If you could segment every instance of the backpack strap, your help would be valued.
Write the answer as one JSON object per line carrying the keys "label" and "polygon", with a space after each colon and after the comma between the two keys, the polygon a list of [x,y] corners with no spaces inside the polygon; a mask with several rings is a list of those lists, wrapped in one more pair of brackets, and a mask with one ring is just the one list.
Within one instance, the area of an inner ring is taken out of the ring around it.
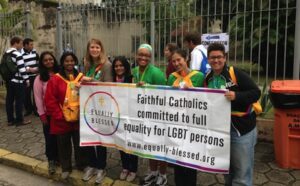
{"label": "backpack strap", "polygon": [[74,82],[77,83],[78,83],[83,76],[83,73],[79,73],[75,79]]}
{"label": "backpack strap", "polygon": [[[258,101],[254,103],[249,105],[249,106],[246,112],[233,111],[232,110],[231,115],[239,117],[243,117],[243,116],[251,114],[254,110],[256,114],[260,114],[262,111],[262,107],[259,101]],[[232,81],[234,83],[237,85],[237,79],[235,75],[234,68],[235,67],[231,66],[229,68],[229,74]]]}
{"label": "backpack strap", "polygon": [[56,75],[66,82],[66,83],[75,82],[73,83],[78,83],[81,78],[82,78],[83,74],[84,73],[79,73],[75,79],[75,81],[71,76],[71,80],[70,81],[61,76],[59,73],[54,74]]}
{"label": "backpack strap", "polygon": [[207,64],[208,62],[207,57],[201,49],[198,50],[200,51],[202,55],[202,59],[200,69],[199,69],[203,74],[207,74],[208,69],[207,68]]}
{"label": "backpack strap", "polygon": [[234,68],[235,67],[231,66],[229,68],[229,73],[230,77],[233,82],[233,83],[237,84],[237,80],[235,75]]}

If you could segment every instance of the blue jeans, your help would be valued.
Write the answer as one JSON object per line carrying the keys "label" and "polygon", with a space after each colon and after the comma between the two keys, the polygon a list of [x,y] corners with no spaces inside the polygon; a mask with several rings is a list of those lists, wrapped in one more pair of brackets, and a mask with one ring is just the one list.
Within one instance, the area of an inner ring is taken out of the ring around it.
{"label": "blue jeans", "polygon": [[236,129],[232,128],[231,129],[231,138],[230,161],[230,170],[228,175],[225,175],[225,185],[230,186],[252,186],[253,177],[254,155],[254,150],[257,140],[257,131],[256,126],[253,130],[242,136],[238,136]]}

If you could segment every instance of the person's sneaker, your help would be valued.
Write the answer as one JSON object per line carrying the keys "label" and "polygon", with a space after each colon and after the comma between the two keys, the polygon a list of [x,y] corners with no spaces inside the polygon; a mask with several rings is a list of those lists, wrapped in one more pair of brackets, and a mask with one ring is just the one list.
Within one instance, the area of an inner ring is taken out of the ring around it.
{"label": "person's sneaker", "polygon": [[48,167],[48,171],[50,175],[52,175],[56,172],[55,167],[55,161],[51,160],[50,162],[49,160]]}
{"label": "person's sneaker", "polygon": [[127,177],[126,180],[126,181],[131,182],[136,178],[136,173],[134,172],[130,172]]}
{"label": "person's sneaker", "polygon": [[166,175],[159,174],[157,180],[155,184],[157,186],[165,186],[167,183],[167,179]]}
{"label": "person's sneaker", "polygon": [[154,174],[150,172],[150,173],[147,174],[144,179],[141,183],[140,185],[143,186],[149,186],[153,183],[155,183],[157,179],[157,175],[154,175]]}
{"label": "person's sneaker", "polygon": [[61,177],[64,181],[65,180],[69,177],[70,173],[71,172],[62,172]]}
{"label": "person's sneaker", "polygon": [[100,169],[98,169],[95,181],[95,183],[99,184],[100,183],[101,183],[104,178],[106,174],[106,172],[104,170]]}
{"label": "person's sneaker", "polygon": [[97,172],[95,171],[97,170],[91,167],[86,167],[84,170],[83,176],[82,179],[84,181],[89,181]]}
{"label": "person's sneaker", "polygon": [[121,173],[120,174],[120,180],[125,180],[127,176],[129,173],[130,172],[126,169],[123,169]]}

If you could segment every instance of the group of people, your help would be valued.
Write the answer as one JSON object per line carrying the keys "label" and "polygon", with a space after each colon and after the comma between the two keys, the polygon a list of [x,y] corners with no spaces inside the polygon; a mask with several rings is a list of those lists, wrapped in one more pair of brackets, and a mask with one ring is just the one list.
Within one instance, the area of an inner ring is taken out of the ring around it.
{"label": "group of people", "polygon": [[[229,68],[226,64],[226,55],[224,45],[216,43],[209,45],[207,49],[200,44],[200,35],[196,33],[188,33],[184,39],[185,46],[191,50],[191,56],[186,50],[178,48],[176,44],[170,43],[166,46],[164,51],[167,62],[166,74],[150,62],[153,50],[149,44],[141,44],[136,53],[137,66],[131,70],[129,61],[123,56],[115,57],[111,64],[106,55],[102,42],[98,39],[92,39],[88,42],[84,62],[84,74],[81,78],[81,82],[94,81],[124,83],[134,83],[141,87],[145,84],[158,85],[167,85],[181,88],[206,87],[217,89],[228,89],[224,96],[232,103],[232,111],[245,112],[246,114],[239,116],[232,115],[231,120],[230,173],[224,177],[226,185],[252,185],[252,179],[254,159],[254,148],[256,141],[256,116],[254,112],[247,113],[248,108],[260,98],[260,90],[247,74],[240,70],[234,68],[237,82],[233,82],[229,73]],[[64,52],[60,59],[59,65],[52,52],[46,51],[41,53],[38,63],[38,74],[34,81],[34,96],[39,116],[42,122],[46,145],[46,154],[49,164],[49,174],[55,173],[57,162],[62,166],[62,179],[67,179],[72,170],[72,145],[74,149],[75,162],[78,169],[83,170],[82,180],[87,181],[96,176],[95,183],[101,183],[106,174],[107,148],[102,146],[84,147],[79,147],[79,122],[67,122],[61,108],[64,103],[67,86],[66,80],[71,81],[81,73],[74,66],[79,63],[76,55],[70,51]],[[168,164],[162,161],[149,159],[149,172],[139,184],[145,186],[154,185],[167,185],[167,179],[166,171]],[[121,151],[122,170],[119,178],[130,182],[135,179],[138,168],[138,157]],[[174,165],[175,184],[179,186],[187,185],[191,186],[197,184],[197,171],[190,168]],[[16,76],[22,85],[29,80],[28,72],[22,64]],[[78,90],[81,86],[72,86],[73,90]],[[11,93],[8,88],[7,97]],[[8,122],[13,121],[8,116]],[[18,121],[23,121],[19,116]]]}
{"label": "group of people", "polygon": [[[5,83],[7,91],[6,102],[6,106],[8,125],[10,126],[14,125],[18,126],[25,125],[32,122],[29,120],[24,120],[24,116],[30,115],[33,112],[37,113],[32,95],[33,86],[33,82],[38,73],[38,61],[39,57],[36,51],[33,47],[33,40],[29,38],[23,40],[19,37],[13,37],[10,42],[11,47],[5,52],[11,55],[12,60],[16,65],[18,72],[13,75],[10,80]],[[22,114],[25,107],[25,115]],[[15,114],[13,113],[15,109]]]}

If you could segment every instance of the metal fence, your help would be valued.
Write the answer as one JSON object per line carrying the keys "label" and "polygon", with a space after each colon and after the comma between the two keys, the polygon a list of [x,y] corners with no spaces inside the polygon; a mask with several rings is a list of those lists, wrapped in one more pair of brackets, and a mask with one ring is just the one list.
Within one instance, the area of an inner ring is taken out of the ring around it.
{"label": "metal fence", "polygon": [[154,48],[154,63],[158,66],[162,67],[166,64],[163,54],[163,50],[166,44],[173,41],[183,48],[183,40],[184,34],[190,31],[196,31],[200,33],[209,33],[219,31],[228,33],[230,39],[228,58],[229,64],[235,65],[246,70],[259,84],[275,79],[289,79],[293,77],[293,69],[294,69],[294,78],[299,78],[299,62],[295,64],[298,70],[293,68],[296,12],[296,0],[217,0],[180,0],[132,1],[110,1],[98,3],[92,3],[95,1],[85,1],[87,4],[76,5],[72,4],[61,4],[59,14],[61,14],[61,27],[57,29],[62,35],[58,43],[61,43],[60,49],[71,47],[81,58],[85,56],[87,40],[94,37],[99,39],[104,43],[104,47],[108,55],[112,56],[121,55],[125,55],[134,63],[134,54],[139,44],[145,42],[150,43]]}
{"label": "metal fence", "polygon": [[[11,37],[16,36],[16,35],[24,37],[25,36],[29,36],[30,34],[30,29],[28,28],[30,24],[28,17],[29,19],[28,13],[30,12],[25,11],[25,12],[19,9],[8,13],[0,13],[0,52],[1,56],[10,45],[10,41]],[[0,76],[0,85],[3,85],[3,82]]]}
{"label": "metal fence", "polygon": [[[184,48],[183,37],[187,32],[195,31],[201,34],[215,32],[225,32],[229,34],[229,51],[227,60],[230,65],[234,65],[244,69],[261,85],[274,79],[299,79],[300,53],[295,52],[300,49],[300,33],[295,31],[300,24],[300,9],[300,3],[295,0],[155,0],[151,1],[143,0],[121,0],[93,1],[85,0],[80,4],[60,4],[57,10],[57,19],[56,46],[58,58],[65,49],[74,51],[81,61],[85,55],[87,41],[91,38],[99,38],[104,44],[104,49],[109,56],[125,55],[134,63],[135,52],[140,43],[146,42],[151,44],[154,49],[153,59],[155,64],[163,69],[167,63],[163,55],[163,50],[166,44],[172,42]],[[33,35],[35,31],[32,22],[29,18],[30,11],[19,10],[19,12],[7,13],[0,13],[0,19],[1,33],[0,38],[1,54],[8,46],[10,37],[14,35],[28,36]]]}

